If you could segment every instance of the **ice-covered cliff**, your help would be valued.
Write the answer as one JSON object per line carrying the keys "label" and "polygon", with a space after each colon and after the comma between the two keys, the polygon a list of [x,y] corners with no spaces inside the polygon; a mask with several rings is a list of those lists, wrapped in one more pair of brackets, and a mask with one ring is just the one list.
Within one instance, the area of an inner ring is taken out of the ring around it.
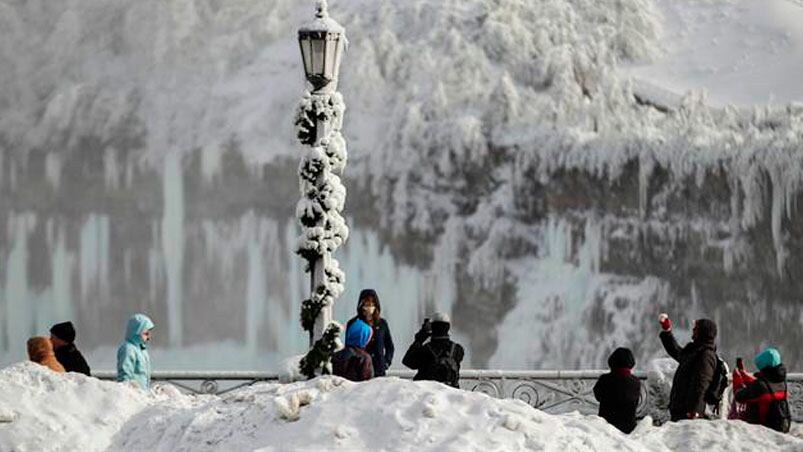
{"label": "ice-covered cliff", "polygon": [[[803,110],[797,104],[713,109],[699,92],[683,95],[669,108],[626,76],[636,64],[659,68],[678,53],[671,36],[684,36],[675,24],[696,24],[694,12],[718,2],[676,2],[685,21],[668,20],[665,2],[646,0],[478,0],[331,1],[331,13],[348,28],[351,44],[340,83],[348,106],[344,130],[352,157],[345,174],[349,195],[346,211],[358,232],[347,246],[347,293],[337,309],[342,320],[353,311],[353,297],[364,284],[379,289],[402,348],[426,310],[451,309],[456,329],[471,348],[474,367],[597,366],[614,345],[631,345],[641,359],[656,353],[653,316],[668,309],[682,320],[705,315],[724,323],[722,348],[730,355],[749,354],[762,343],[794,344],[800,321],[801,230],[795,220],[801,177]],[[159,341],[173,351],[203,343],[228,341],[251,357],[295,351],[305,342],[295,323],[304,285],[299,260],[291,255],[292,208],[298,195],[293,166],[300,153],[292,135],[292,112],[303,88],[294,28],[311,14],[312,4],[295,1],[5,1],[0,4],[0,67],[0,114],[0,220],[7,228],[0,236],[0,342],[6,354],[19,355],[24,339],[56,319],[77,318],[89,348],[113,345],[125,315],[135,309],[150,310],[165,327]],[[799,48],[792,33],[781,43],[778,52]],[[789,348],[787,358],[792,365],[802,358]],[[727,1],[731,12],[745,2]]]}

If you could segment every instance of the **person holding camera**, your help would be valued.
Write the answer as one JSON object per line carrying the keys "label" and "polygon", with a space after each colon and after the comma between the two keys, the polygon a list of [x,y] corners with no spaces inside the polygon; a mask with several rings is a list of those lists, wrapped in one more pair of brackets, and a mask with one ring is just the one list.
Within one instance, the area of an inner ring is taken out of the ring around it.
{"label": "person holding camera", "polygon": [[452,341],[449,336],[450,318],[444,313],[437,312],[432,317],[432,322],[428,317],[424,322],[420,330],[415,335],[415,339],[403,358],[402,363],[409,368],[417,370],[414,380],[428,380],[437,381],[459,389],[459,377],[460,365],[464,356],[464,350],[462,346]]}
{"label": "person holding camera", "polygon": [[705,417],[706,395],[708,389],[717,374],[718,362],[715,343],[717,334],[717,326],[715,322],[709,319],[699,319],[694,322],[692,341],[681,348],[672,332],[672,323],[667,314],[662,313],[659,317],[659,321],[662,331],[659,336],[662,343],[667,353],[679,363],[673,378],[669,406],[671,421],[679,421],[685,419],[695,419]]}
{"label": "person holding camera", "polygon": [[745,405],[744,415],[742,419],[750,423],[759,424],[783,433],[788,433],[791,425],[791,416],[788,403],[786,375],[786,368],[782,362],[780,353],[775,347],[769,347],[755,357],[755,363],[759,371],[753,376],[752,380],[734,393],[734,401]]}

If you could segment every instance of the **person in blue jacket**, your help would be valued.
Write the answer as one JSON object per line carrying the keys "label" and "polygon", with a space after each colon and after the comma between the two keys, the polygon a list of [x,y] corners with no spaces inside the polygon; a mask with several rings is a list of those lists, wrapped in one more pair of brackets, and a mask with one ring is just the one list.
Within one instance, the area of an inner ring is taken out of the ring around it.
{"label": "person in blue jacket", "polygon": [[356,382],[369,380],[374,377],[373,361],[371,356],[365,350],[366,346],[372,338],[373,332],[372,328],[365,322],[361,320],[356,320],[349,325],[346,334],[346,341],[345,348],[335,353],[332,359],[333,374]]}
{"label": "person in blue jacket", "polygon": [[149,317],[143,314],[135,314],[128,320],[125,339],[118,348],[117,357],[117,382],[124,382],[132,381],[144,391],[150,388],[151,365],[147,344],[151,338],[151,331],[155,325]]}

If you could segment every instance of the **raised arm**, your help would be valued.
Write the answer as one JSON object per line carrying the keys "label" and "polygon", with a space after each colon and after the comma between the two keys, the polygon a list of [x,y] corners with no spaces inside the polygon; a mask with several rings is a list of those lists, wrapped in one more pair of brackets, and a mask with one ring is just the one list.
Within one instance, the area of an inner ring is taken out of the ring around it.
{"label": "raised arm", "polygon": [[662,331],[659,336],[663,346],[666,351],[669,355],[671,357],[677,361],[679,361],[680,352],[682,349],[676,340],[672,332],[670,331]]}

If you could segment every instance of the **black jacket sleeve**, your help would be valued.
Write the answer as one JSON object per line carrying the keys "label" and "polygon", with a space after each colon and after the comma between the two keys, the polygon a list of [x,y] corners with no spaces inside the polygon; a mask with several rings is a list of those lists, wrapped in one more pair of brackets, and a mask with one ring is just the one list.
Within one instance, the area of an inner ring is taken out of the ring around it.
{"label": "black jacket sleeve", "polygon": [[423,360],[423,353],[425,352],[423,343],[418,342],[414,341],[410,346],[403,358],[402,363],[407,367],[411,369],[417,370],[422,366]]}
{"label": "black jacket sleeve", "polygon": [[681,353],[682,348],[680,347],[671,331],[662,331],[659,336],[662,343],[668,355],[677,361],[679,361],[680,351]]}
{"label": "black jacket sleeve", "polygon": [[91,375],[90,367],[80,352],[76,351],[75,362],[75,371],[83,374],[87,376]]}
{"label": "black jacket sleeve", "polygon": [[593,391],[595,398],[598,402],[602,402],[602,397],[605,390],[605,377],[603,374],[597,381],[594,386]]}
{"label": "black jacket sleeve", "polygon": [[395,347],[392,339],[391,334],[388,323],[383,319],[384,326],[385,330],[384,340],[385,358],[385,365],[389,368],[391,364],[395,353]]}
{"label": "black jacket sleeve", "polygon": [[714,350],[704,350],[697,358],[696,363],[691,374],[687,412],[694,412],[703,413],[705,410],[705,393],[712,381],[716,370],[717,359]]}

